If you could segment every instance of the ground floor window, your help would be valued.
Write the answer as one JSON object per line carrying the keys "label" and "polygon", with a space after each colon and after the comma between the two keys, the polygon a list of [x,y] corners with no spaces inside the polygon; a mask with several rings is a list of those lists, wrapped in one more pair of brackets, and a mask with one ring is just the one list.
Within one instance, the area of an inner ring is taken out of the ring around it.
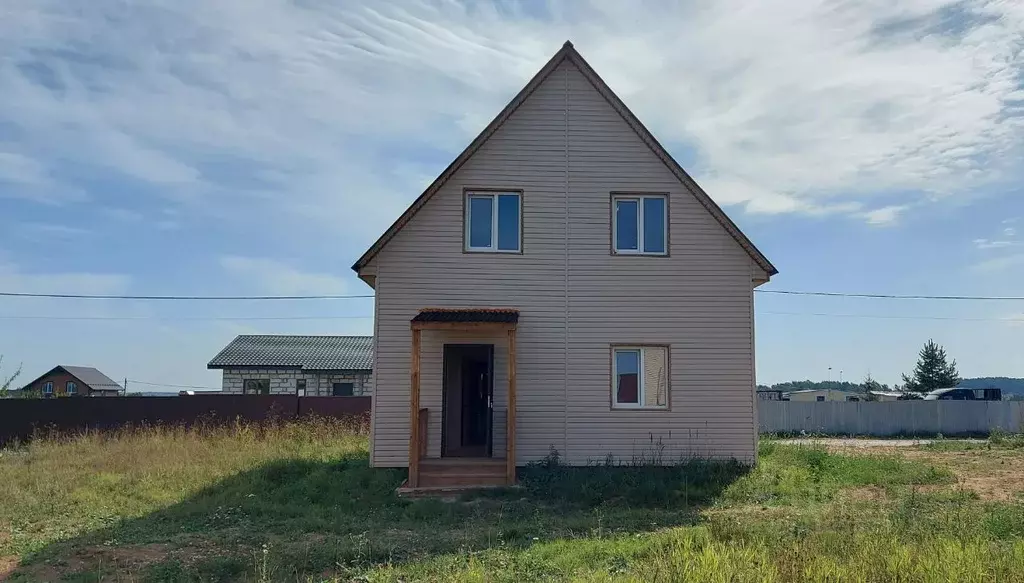
{"label": "ground floor window", "polygon": [[634,408],[663,409],[668,407],[668,358],[669,350],[667,346],[614,346],[612,350],[612,408]]}
{"label": "ground floor window", "polygon": [[306,379],[296,379],[296,392],[297,396],[305,396],[306,392]]}
{"label": "ground floor window", "polygon": [[269,379],[246,379],[244,382],[244,393],[249,394],[270,395],[270,384]]}
{"label": "ground floor window", "polygon": [[338,383],[333,383],[332,392],[333,396],[354,396],[354,383],[348,382],[340,382]]}

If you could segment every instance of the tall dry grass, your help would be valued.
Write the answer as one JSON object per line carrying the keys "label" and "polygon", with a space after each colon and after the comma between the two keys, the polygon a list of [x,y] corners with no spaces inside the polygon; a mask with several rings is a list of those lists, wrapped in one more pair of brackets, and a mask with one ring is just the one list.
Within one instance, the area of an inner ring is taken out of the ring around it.
{"label": "tall dry grass", "polygon": [[227,477],[278,460],[326,461],[366,451],[366,421],[311,418],[299,421],[237,422],[226,425],[198,424],[191,426],[136,426],[114,430],[40,434],[27,443],[0,450],[0,532],[9,531],[10,536],[0,538],[0,556],[28,553],[54,540],[67,538],[123,520],[141,516],[181,501]]}

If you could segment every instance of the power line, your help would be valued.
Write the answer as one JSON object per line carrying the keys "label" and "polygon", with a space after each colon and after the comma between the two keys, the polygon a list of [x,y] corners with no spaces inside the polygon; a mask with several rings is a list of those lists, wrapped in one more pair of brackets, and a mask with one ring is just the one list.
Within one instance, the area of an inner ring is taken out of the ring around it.
{"label": "power line", "polygon": [[912,300],[971,300],[994,301],[1024,301],[1024,297],[1016,296],[948,296],[912,295],[875,294],[857,293],[829,292],[778,290],[771,289],[767,290],[755,289],[756,293],[808,296],[843,297]]}
{"label": "power line", "polygon": [[151,386],[174,388],[204,389],[220,390],[222,387],[199,386],[195,385],[185,385],[161,383],[156,383],[131,379],[127,379],[127,383],[132,383]]}
{"label": "power line", "polygon": [[373,319],[373,316],[292,316],[270,317],[189,317],[151,316],[55,316],[44,315],[0,315],[0,319],[9,320],[50,320],[73,321],[278,321],[303,320]]}
{"label": "power line", "polygon": [[839,313],[804,312],[766,311],[759,311],[757,314],[809,316],[858,318],[873,319],[927,320],[969,321],[1004,322],[1018,322],[1024,324],[1024,318],[982,318],[960,317],[922,316],[888,315],[878,315]]}
{"label": "power line", "polygon": [[[180,301],[217,301],[322,300],[359,299],[374,298],[374,294],[336,295],[282,295],[278,296],[266,295],[249,296],[145,295],[59,294],[55,293],[0,292],[0,297],[19,297],[65,299],[85,299],[163,301],[171,300]],[[807,296],[836,297],[913,300],[962,300],[985,301],[1024,301],[1024,296],[975,296],[953,295],[906,295],[787,290],[765,289],[756,289],[756,293]]]}
{"label": "power line", "polygon": [[[269,317],[190,317],[112,316],[59,316],[37,315],[0,315],[0,320],[45,320],[68,321],[303,321],[360,319],[371,320],[374,316],[291,316]],[[932,320],[967,321],[1018,322],[1024,323],[1024,318],[985,318],[901,315],[883,315],[818,312],[799,312],[758,310],[757,314],[801,316],[836,317],[879,319]]]}
{"label": "power line", "polygon": [[372,294],[352,295],[292,295],[272,296],[268,295],[260,296],[203,296],[143,295],[118,295],[84,294],[38,293],[18,292],[0,292],[0,296],[7,297],[21,297],[67,299],[93,299],[116,300],[174,300],[197,301],[216,301],[220,300],[235,301],[264,300],[325,300],[371,298],[376,297]]}

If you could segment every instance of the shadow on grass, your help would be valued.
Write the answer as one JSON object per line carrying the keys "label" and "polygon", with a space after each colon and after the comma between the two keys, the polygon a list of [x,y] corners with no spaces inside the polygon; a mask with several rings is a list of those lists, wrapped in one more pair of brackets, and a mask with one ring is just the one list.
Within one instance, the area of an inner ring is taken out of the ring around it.
{"label": "shadow on grass", "polygon": [[79,581],[132,579],[166,581],[304,580],[328,574],[350,575],[373,566],[496,547],[520,547],[555,538],[605,536],[694,523],[701,508],[713,502],[749,469],[739,463],[695,461],[671,467],[642,466],[634,467],[599,466],[574,468],[555,465],[532,466],[520,469],[520,488],[478,492],[455,499],[400,499],[393,492],[405,477],[405,470],[370,469],[365,454],[322,462],[278,461],[230,477],[170,507],[68,540],[54,543],[27,557],[11,579],[27,581],[61,577]]}

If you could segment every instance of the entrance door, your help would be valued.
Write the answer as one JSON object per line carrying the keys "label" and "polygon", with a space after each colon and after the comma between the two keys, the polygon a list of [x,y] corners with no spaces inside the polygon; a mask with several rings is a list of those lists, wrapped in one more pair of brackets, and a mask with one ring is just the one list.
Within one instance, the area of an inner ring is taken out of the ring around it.
{"label": "entrance door", "polygon": [[493,345],[477,345],[449,344],[444,346],[442,454],[447,457],[490,457],[492,453],[493,428]]}

